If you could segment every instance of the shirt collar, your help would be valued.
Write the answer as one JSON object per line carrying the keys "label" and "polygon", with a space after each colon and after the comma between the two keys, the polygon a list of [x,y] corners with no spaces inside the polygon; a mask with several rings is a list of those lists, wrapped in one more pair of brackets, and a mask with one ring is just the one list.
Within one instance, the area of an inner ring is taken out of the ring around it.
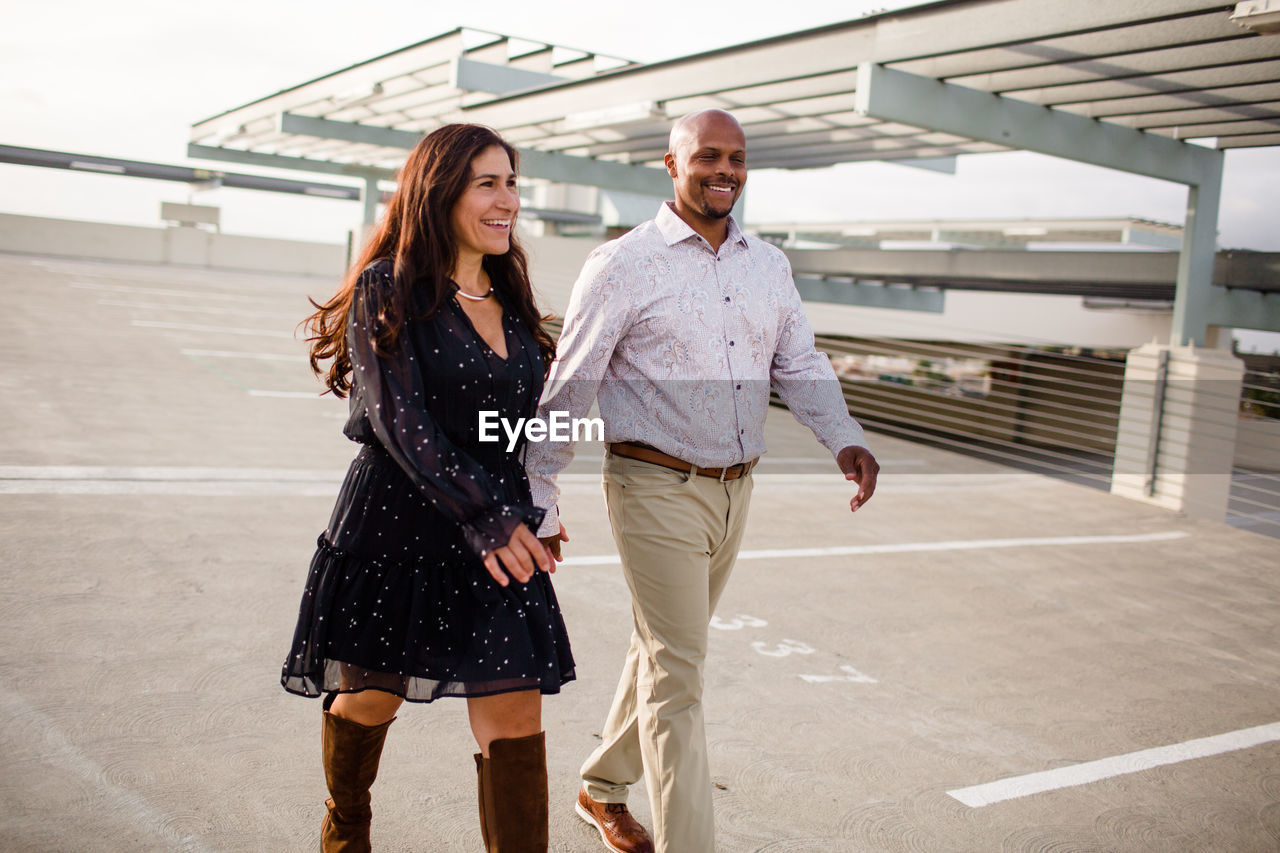
{"label": "shirt collar", "polygon": [[[699,236],[696,231],[675,212],[672,201],[663,201],[654,221],[669,247],[690,238]],[[725,244],[737,243],[746,248],[747,244],[745,236],[738,226],[731,214],[727,219],[727,234]]]}

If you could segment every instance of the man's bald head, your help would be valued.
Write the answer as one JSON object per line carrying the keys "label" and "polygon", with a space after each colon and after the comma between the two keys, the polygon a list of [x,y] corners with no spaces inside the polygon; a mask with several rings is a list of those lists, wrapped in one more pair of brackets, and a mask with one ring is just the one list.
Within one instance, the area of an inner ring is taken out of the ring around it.
{"label": "man's bald head", "polygon": [[663,160],[673,181],[675,213],[717,248],[726,235],[726,220],[740,195],[747,176],[745,135],[739,122],[729,113],[716,109],[707,109],[685,115],[676,122],[671,131],[668,152]]}
{"label": "man's bald head", "polygon": [[705,109],[686,114],[677,120],[670,131],[668,152],[673,155],[678,155],[680,147],[696,142],[701,134],[714,128],[721,130],[735,129],[745,142],[745,134],[736,118],[726,111],[718,109]]}

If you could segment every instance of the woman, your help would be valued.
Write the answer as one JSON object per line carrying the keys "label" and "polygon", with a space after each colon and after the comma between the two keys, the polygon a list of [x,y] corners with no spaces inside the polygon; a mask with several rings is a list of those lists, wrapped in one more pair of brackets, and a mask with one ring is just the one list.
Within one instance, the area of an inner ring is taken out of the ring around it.
{"label": "woman", "polygon": [[282,683],[287,691],[313,697],[325,693],[322,736],[323,760],[330,796],[322,826],[322,851],[369,851],[370,794],[386,732],[403,701],[429,702],[441,696],[465,696],[477,753],[481,824],[487,850],[547,850],[547,784],[540,698],[575,677],[572,656],[550,578],[554,560],[533,534],[544,513],[533,506],[518,449],[479,440],[479,411],[494,411],[510,421],[533,414],[554,349],[533,302],[526,260],[513,232],[518,206],[515,151],[488,127],[450,124],[427,135],[409,155],[383,219],[336,295],[309,318],[312,368],[337,396],[351,395],[345,435],[363,445],[353,462],[312,562]]}

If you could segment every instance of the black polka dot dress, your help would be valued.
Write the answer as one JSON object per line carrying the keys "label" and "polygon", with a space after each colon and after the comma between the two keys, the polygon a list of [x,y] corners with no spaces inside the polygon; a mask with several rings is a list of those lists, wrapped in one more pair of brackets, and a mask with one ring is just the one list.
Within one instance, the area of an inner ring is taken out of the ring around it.
{"label": "black polka dot dress", "polygon": [[330,520],[310,566],[292,646],[283,667],[282,684],[287,691],[310,697],[333,691],[385,690],[411,701],[429,702],[441,696],[478,696],[532,688],[551,694],[576,676],[568,638],[549,575],[538,570],[527,584],[498,585],[480,563],[484,556],[506,543],[517,524],[536,530],[544,512],[533,506],[521,459],[524,441],[508,452],[506,434],[497,442],[480,442],[479,411],[494,411],[511,422],[534,414],[544,375],[536,341],[514,313],[504,309],[505,361],[485,344],[455,300],[446,303],[432,318],[407,320],[395,353],[375,353],[372,341],[382,299],[390,287],[391,263],[382,260],[365,270],[355,286],[347,339],[353,367],[351,414],[343,433],[363,445],[349,469]]}

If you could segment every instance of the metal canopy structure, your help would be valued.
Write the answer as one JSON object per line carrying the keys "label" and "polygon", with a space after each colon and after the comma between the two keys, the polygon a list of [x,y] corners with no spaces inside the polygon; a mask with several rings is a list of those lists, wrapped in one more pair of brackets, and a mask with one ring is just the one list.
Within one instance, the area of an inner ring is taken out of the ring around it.
{"label": "metal canopy structure", "polygon": [[[363,178],[366,182],[366,223],[373,220],[379,180],[392,180],[406,153],[426,131],[453,121],[464,121],[465,110],[506,94],[586,79],[635,65],[626,60],[479,30],[460,28],[277,93],[194,124],[188,152],[191,157],[234,161],[276,168],[311,170]],[[665,191],[670,183],[664,172],[613,163],[563,158],[553,153],[532,150],[523,152],[522,171],[528,177],[609,187],[637,192]]]}
{"label": "metal canopy structure", "polygon": [[[916,7],[654,64],[634,64],[492,34],[459,30],[343,70],[200,122],[192,128],[190,156],[364,175],[370,184],[387,175],[419,134],[450,121],[490,124],[521,149],[525,176],[638,192],[665,193],[670,185],[659,163],[673,119],[692,110],[713,107],[731,110],[746,128],[752,168],[814,168],[864,160],[927,160],[1019,148],[1181,183],[1189,189],[1174,316],[1174,341],[1204,344],[1208,327],[1243,314],[1219,310],[1224,299],[1210,291],[1224,148],[1280,145],[1280,35],[1265,34],[1252,5],[1196,0],[944,0]],[[1280,328],[1280,309],[1269,303],[1247,314],[1260,328]]]}

